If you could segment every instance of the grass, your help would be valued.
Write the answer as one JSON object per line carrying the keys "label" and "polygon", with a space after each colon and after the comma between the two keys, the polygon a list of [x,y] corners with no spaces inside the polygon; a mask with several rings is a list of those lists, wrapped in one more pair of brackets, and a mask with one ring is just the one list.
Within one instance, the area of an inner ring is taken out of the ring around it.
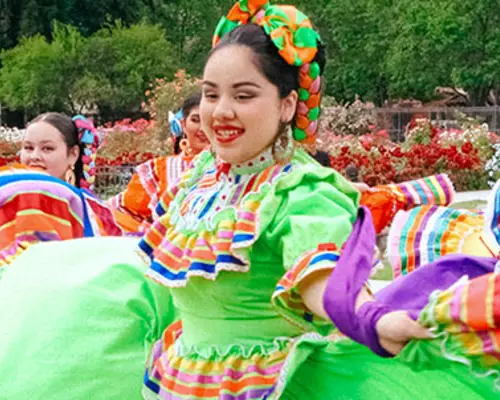
{"label": "grass", "polygon": [[452,204],[451,207],[457,209],[464,209],[473,210],[484,209],[486,205],[486,202],[481,200],[471,200],[473,201],[469,201],[457,203]]}

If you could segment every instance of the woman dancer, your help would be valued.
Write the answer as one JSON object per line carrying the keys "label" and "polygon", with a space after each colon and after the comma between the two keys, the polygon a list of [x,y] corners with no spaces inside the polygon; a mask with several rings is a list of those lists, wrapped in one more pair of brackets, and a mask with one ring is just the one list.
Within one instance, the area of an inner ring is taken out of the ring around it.
{"label": "woman dancer", "polygon": [[115,216],[125,230],[132,232],[143,232],[151,223],[153,213],[160,197],[166,189],[176,182],[193,158],[208,146],[208,140],[200,127],[199,105],[201,96],[198,92],[185,99],[180,114],[175,116],[171,122],[171,129],[175,139],[174,144],[174,156],[160,157],[146,162],[138,166],[135,173],[125,191],[114,197],[111,202],[115,210]]}
{"label": "woman dancer", "polygon": [[20,155],[21,163],[29,167],[44,171],[50,175],[63,180],[76,187],[92,190],[95,179],[95,163],[96,153],[101,141],[100,137],[91,121],[80,115],[70,118],[66,114],[50,112],[38,116],[29,123],[22,144]]}
{"label": "woman dancer", "polygon": [[[358,192],[335,171],[319,167],[303,150],[294,149],[294,140],[301,141],[315,135],[319,113],[320,79],[324,61],[318,36],[307,17],[292,6],[274,6],[262,1],[239,1],[217,27],[213,50],[204,69],[202,100],[200,110],[204,129],[211,142],[213,152],[202,152],[178,184],[166,191],[157,208],[158,218],[139,245],[151,262],[147,276],[170,288],[182,322],[171,325],[152,349],[145,376],[145,399],[328,398],[334,397],[350,399],[416,398],[440,399],[449,395],[478,400],[493,393],[492,380],[477,381],[465,366],[433,354],[441,369],[416,372],[398,359],[382,358],[348,339],[332,340],[335,326],[385,358],[400,351],[411,338],[431,339],[430,333],[411,318],[426,304],[427,290],[415,305],[397,298],[409,287],[388,287],[375,302],[365,285],[373,259],[374,237],[373,224],[363,208],[358,216]],[[471,261],[472,276],[491,271],[490,259],[485,265]],[[448,287],[460,277],[448,274],[432,288]]]}
{"label": "woman dancer", "polygon": [[25,165],[17,165],[0,168],[0,268],[5,265],[11,263],[13,259],[30,245],[38,242],[96,236],[121,236],[123,232],[114,219],[110,208],[91,193],[95,178],[95,157],[100,138],[92,123],[81,115],[72,119],[61,113],[45,113],[34,119],[28,126],[21,150],[21,162]]}

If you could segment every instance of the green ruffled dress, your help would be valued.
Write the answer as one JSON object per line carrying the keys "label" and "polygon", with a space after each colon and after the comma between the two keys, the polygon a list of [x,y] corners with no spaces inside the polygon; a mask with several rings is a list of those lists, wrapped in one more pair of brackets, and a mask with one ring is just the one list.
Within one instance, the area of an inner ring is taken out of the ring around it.
{"label": "green ruffled dress", "polygon": [[143,394],[146,399],[396,399],[475,399],[494,398],[500,394],[494,391],[494,377],[478,379],[470,373],[468,366],[445,359],[440,351],[440,341],[410,344],[399,358],[393,359],[379,358],[368,349],[338,334],[332,324],[313,315],[301,300],[297,287],[302,280],[315,271],[334,268],[357,214],[359,193],[335,171],[319,166],[300,149],[288,165],[276,165],[269,150],[244,165],[230,165],[216,161],[210,153],[202,153],[178,185],[166,193],[157,210],[160,217],[140,244],[141,251],[152,260],[148,276],[170,288],[181,320],[171,325],[152,349],[146,369]]}
{"label": "green ruffled dress", "polygon": [[0,400],[137,400],[141,398],[142,380],[145,362],[152,344],[160,338],[163,330],[176,319],[169,291],[144,278],[146,266],[136,252],[137,238],[100,237],[33,244],[14,260],[0,281]]}

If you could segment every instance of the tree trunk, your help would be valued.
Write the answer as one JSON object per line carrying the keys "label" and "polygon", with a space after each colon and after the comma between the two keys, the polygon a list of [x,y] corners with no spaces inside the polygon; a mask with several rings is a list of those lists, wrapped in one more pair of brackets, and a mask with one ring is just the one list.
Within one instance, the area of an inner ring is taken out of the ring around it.
{"label": "tree trunk", "polygon": [[468,93],[469,91],[471,104],[473,106],[477,106],[482,107],[487,105],[488,98],[490,87],[483,87],[479,86],[481,87],[469,88]]}

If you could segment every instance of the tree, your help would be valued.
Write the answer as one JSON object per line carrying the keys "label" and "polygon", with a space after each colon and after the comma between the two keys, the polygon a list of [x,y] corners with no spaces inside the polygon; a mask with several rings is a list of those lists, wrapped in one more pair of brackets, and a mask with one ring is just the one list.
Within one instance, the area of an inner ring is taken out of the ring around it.
{"label": "tree", "polygon": [[355,1],[345,0],[299,0],[296,5],[307,14],[315,24],[319,31],[326,49],[327,61],[325,76],[325,92],[342,102],[353,101],[358,94],[363,100],[370,100],[380,104],[387,98],[388,88],[388,78],[385,68],[385,57],[391,41],[391,26],[387,22],[392,16],[392,0],[359,0]]}
{"label": "tree", "polygon": [[149,17],[153,22],[158,23],[165,27],[168,39],[173,45],[174,56],[180,66],[194,75],[201,74],[207,55],[211,48],[212,35],[221,16],[225,15],[234,4],[234,0],[179,0],[173,1],[151,0],[148,5],[150,12]]}
{"label": "tree", "polygon": [[118,22],[102,29],[92,36],[89,40],[84,57],[86,68],[86,74],[83,78],[88,84],[80,82],[80,86],[90,92],[79,91],[81,101],[88,95],[98,107],[104,117],[123,116],[130,112],[139,111],[141,103],[146,99],[145,93],[149,84],[157,78],[171,79],[178,65],[172,56],[172,47],[166,38],[164,30],[160,26],[141,23],[127,28]]}
{"label": "tree", "polygon": [[490,90],[499,86],[500,48],[500,3],[495,0],[463,0],[459,1],[443,0],[401,0],[398,9],[398,19],[396,23],[398,34],[393,43],[388,60],[388,70],[391,77],[390,87],[392,96],[413,97],[426,100],[432,97],[437,86],[454,86],[463,88],[468,92],[473,105],[485,105]]}
{"label": "tree", "polygon": [[63,111],[68,110],[75,111],[75,106],[71,97],[71,87],[81,72],[80,54],[86,42],[75,28],[55,24],[54,29],[54,39],[52,43],[48,43],[46,39],[39,34],[22,40],[21,44],[12,49],[2,52],[1,59],[3,66],[0,70],[0,98],[12,109],[25,108],[35,113],[48,110]]}
{"label": "tree", "polygon": [[53,29],[53,40],[49,43],[41,34],[22,40],[21,44],[12,49],[4,50],[0,58],[3,66],[0,70],[0,99],[11,109],[27,109],[31,114],[49,110],[77,113],[84,111],[98,110],[106,117],[122,116],[140,110],[141,104],[146,99],[145,92],[150,82],[159,77],[171,78],[178,65],[171,58],[171,47],[165,37],[164,31],[160,27],[142,23],[126,28],[118,22],[101,30],[89,38],[83,37],[75,27],[55,23]]}
{"label": "tree", "polygon": [[18,44],[21,38],[40,34],[50,41],[53,33],[52,28],[54,21],[75,26],[85,36],[89,36],[99,30],[105,23],[120,20],[127,26],[141,21],[145,16],[150,14],[149,1],[145,0],[11,0],[0,0],[0,49],[11,48]]}

